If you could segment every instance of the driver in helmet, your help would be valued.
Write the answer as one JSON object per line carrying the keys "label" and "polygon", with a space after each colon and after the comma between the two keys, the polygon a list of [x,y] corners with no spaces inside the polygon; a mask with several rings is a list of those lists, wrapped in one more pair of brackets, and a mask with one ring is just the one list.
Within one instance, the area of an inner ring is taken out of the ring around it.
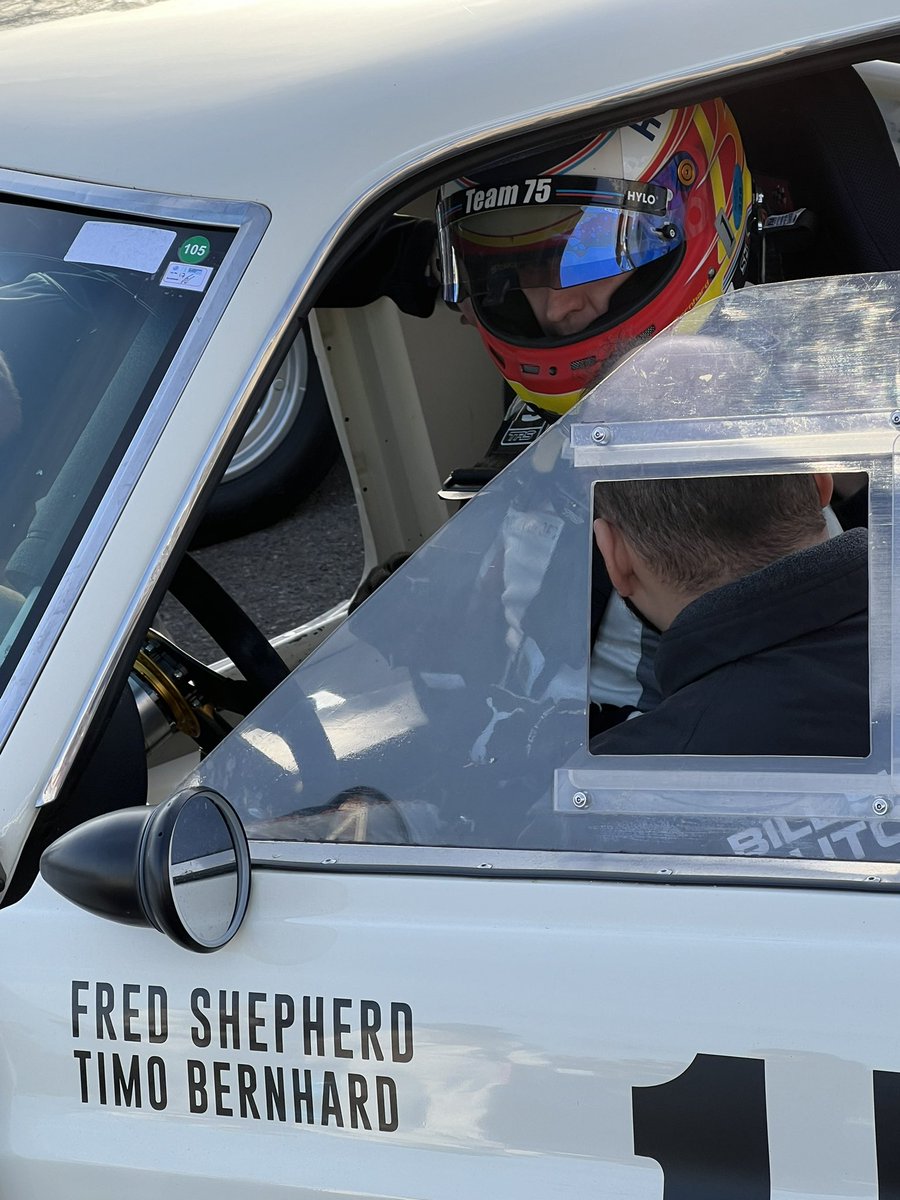
{"label": "driver in helmet", "polygon": [[[444,300],[458,305],[520,401],[552,420],[564,413],[625,354],[695,306],[743,284],[748,261],[748,232],[752,189],[739,132],[727,105],[718,98],[598,134],[586,143],[564,147],[548,155],[499,166],[474,178],[457,180],[442,188],[436,213]],[[597,734],[634,710],[649,711],[660,701],[652,665],[659,634],[638,622],[604,578],[598,558],[591,627],[592,730]]]}
{"label": "driver in helmet", "polygon": [[588,142],[494,168],[471,179],[460,179],[442,187],[436,212],[444,300],[459,305],[515,393],[528,404],[554,417],[566,412],[621,355],[658,332],[689,309],[743,283],[749,257],[747,239],[752,190],[739,132],[727,105],[718,98],[598,134]]}
{"label": "driver in helmet", "polygon": [[[492,465],[508,458],[569,408],[623,356],[692,308],[743,284],[748,264],[752,188],[739,131],[726,102],[713,99],[599,133],[589,140],[527,158],[512,159],[441,188],[437,206],[438,272],[431,268],[422,222],[398,216],[370,246],[367,269],[357,260],[354,280],[335,281],[322,301],[331,304],[366,303],[378,294],[389,295],[404,311],[427,316],[438,284],[447,303],[459,307],[520,402],[517,411],[544,417],[507,436],[516,412],[506,420],[487,456]],[[605,579],[595,590],[592,635],[591,694],[595,702],[593,732],[601,731],[635,709],[651,710],[659,701],[652,665],[655,635],[635,619]],[[406,555],[374,571],[355,596],[351,611]],[[381,273],[381,287],[373,288],[373,276]]]}

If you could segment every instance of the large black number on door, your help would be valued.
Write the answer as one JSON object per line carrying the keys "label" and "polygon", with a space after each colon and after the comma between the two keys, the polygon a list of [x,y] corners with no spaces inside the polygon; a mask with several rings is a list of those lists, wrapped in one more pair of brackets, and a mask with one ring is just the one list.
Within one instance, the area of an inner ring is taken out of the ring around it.
{"label": "large black number on door", "polygon": [[662,1084],[632,1089],[634,1153],[657,1160],[664,1172],[664,1200],[769,1200],[770,1176],[765,1087],[765,1063],[760,1059],[698,1054],[683,1074]]}
{"label": "large black number on door", "polygon": [[900,1200],[900,1073],[875,1070],[873,1077],[873,1092],[878,1188],[879,1200]]}

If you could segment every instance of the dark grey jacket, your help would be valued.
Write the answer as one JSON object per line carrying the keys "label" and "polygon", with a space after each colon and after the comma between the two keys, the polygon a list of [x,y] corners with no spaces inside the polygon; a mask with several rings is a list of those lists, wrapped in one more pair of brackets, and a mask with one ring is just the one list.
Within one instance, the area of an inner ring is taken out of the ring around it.
{"label": "dark grey jacket", "polygon": [[709,592],[687,606],[660,639],[655,666],[663,701],[655,710],[616,726],[592,740],[591,751],[606,754],[816,755],[865,757],[869,751],[868,587],[866,532],[856,529],[782,559],[742,579]]}

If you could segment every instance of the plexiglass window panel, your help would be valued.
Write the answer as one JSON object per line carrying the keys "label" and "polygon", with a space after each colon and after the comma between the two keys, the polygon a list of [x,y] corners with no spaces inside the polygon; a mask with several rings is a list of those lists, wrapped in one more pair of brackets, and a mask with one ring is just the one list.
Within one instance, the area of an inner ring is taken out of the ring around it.
{"label": "plexiglass window panel", "polygon": [[232,230],[106,213],[91,213],[34,201],[0,201],[0,687],[8,681],[144,413],[199,309],[235,235]]}
{"label": "plexiglass window panel", "polygon": [[[196,780],[221,791],[240,808],[251,838],[614,853],[620,855],[776,855],[882,859],[896,857],[892,690],[894,674],[892,560],[897,422],[898,279],[892,275],[804,281],[749,289],[697,310],[627,360],[455,517],[371,598],[202,764]],[[869,473],[871,751],[866,758],[664,756],[592,756],[587,746],[591,493],[596,478],[808,472]],[[770,820],[773,837],[756,837]]]}

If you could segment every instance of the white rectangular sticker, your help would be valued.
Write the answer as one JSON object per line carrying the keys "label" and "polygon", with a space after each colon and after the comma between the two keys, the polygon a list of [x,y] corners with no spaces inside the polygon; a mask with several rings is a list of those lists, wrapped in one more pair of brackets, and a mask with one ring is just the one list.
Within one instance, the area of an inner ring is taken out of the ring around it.
{"label": "white rectangular sticker", "polygon": [[108,267],[118,267],[153,274],[158,270],[175,237],[175,232],[162,229],[110,222],[87,221],[81,228],[65,256],[66,262],[77,262]]}
{"label": "white rectangular sticker", "polygon": [[214,268],[189,263],[171,262],[168,266],[160,282],[160,286],[167,286],[190,291],[204,291]]}

